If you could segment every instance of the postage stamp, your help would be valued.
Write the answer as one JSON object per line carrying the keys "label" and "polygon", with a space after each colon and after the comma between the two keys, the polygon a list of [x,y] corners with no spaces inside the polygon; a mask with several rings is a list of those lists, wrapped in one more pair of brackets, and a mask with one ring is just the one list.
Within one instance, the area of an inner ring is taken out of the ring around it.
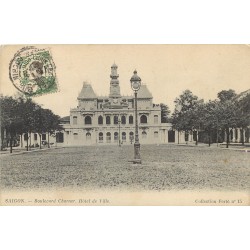
{"label": "postage stamp", "polygon": [[28,96],[37,96],[50,93],[57,92],[58,88],[56,76],[56,68],[51,55],[49,49],[39,49],[33,46],[28,46],[30,47],[25,47],[18,51],[14,56],[9,65],[9,75],[10,79],[15,87],[24,94]]}

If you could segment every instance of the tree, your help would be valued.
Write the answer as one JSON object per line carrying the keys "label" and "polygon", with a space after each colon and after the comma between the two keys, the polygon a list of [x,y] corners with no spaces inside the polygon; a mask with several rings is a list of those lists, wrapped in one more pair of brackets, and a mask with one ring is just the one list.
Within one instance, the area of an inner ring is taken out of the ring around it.
{"label": "tree", "polygon": [[169,120],[169,116],[170,112],[169,107],[165,104],[161,103],[160,105],[161,109],[161,123],[167,123]]}
{"label": "tree", "polygon": [[[13,141],[16,141],[20,136],[22,144],[22,134],[26,134],[27,144],[27,152],[29,149],[29,139],[32,133],[38,133],[40,137],[40,149],[41,147],[41,137],[42,133],[47,133],[50,135],[58,131],[62,130],[62,126],[60,124],[60,117],[56,115],[49,109],[44,109],[39,105],[34,102],[29,98],[19,95],[15,98],[11,97],[6,97],[0,96],[1,118],[1,151],[3,148],[3,143],[5,139],[10,146],[10,152],[12,152]],[[3,138],[6,133],[7,137]]]}
{"label": "tree", "polygon": [[26,148],[27,152],[29,150],[29,146],[32,146],[30,145],[29,144],[29,139],[31,135],[31,133],[35,131],[36,122],[35,117],[35,113],[36,109],[42,108],[40,106],[35,103],[29,98],[26,99],[23,99],[23,100],[20,107],[22,116],[25,118],[23,124],[22,124],[23,126],[22,133],[25,133],[27,136],[27,143]]}
{"label": "tree", "polygon": [[228,100],[226,101],[220,102],[219,101],[217,110],[218,112],[218,117],[219,117],[218,121],[218,125],[221,129],[225,130],[226,134],[226,146],[228,149],[230,140],[229,141],[230,132],[230,128],[236,128],[239,121],[238,118],[238,109],[236,104],[234,100]]}
{"label": "tree", "polygon": [[[199,128],[199,123],[197,123],[198,112],[198,106],[202,104],[204,100],[199,100],[197,96],[193,95],[193,93],[189,90],[185,90],[175,101],[175,109],[172,115],[172,120],[173,128],[177,130],[179,135],[179,131],[185,131],[185,133],[190,134],[188,133],[193,133],[193,130]],[[178,137],[178,144],[179,142],[179,136]]]}
{"label": "tree", "polygon": [[240,136],[240,140],[243,145],[244,145],[244,137],[243,132],[244,134],[244,129],[247,129],[250,124],[250,94],[248,94],[242,98],[238,100],[236,100],[236,102],[238,110],[238,120],[237,125],[240,129],[241,134]]}
{"label": "tree", "polygon": [[209,101],[209,102],[203,105],[203,110],[201,118],[202,122],[202,130],[206,132],[208,136],[208,141],[210,147],[212,140],[212,134],[216,129],[217,137],[217,143],[218,141],[219,118],[219,111],[218,102],[216,101]]}
{"label": "tree", "polygon": [[228,90],[223,90],[218,93],[217,96],[221,102],[226,102],[224,101],[232,100],[235,96],[236,98],[236,94],[234,90],[230,89]]}
{"label": "tree", "polygon": [[47,109],[44,109],[43,112],[42,118],[43,118],[42,122],[44,123],[44,129],[48,134],[48,147],[50,147],[49,136],[52,135],[56,135],[54,134],[58,131],[60,131],[64,128],[60,125],[60,117],[54,114],[51,110]]}
{"label": "tree", "polygon": [[[56,131],[60,131],[64,128],[60,125],[60,117],[56,115],[50,110],[41,108],[42,107],[38,105],[35,110],[34,115],[34,121],[33,132],[38,133],[40,140],[40,150],[41,148],[41,138],[43,133],[48,133],[48,139],[50,135],[55,134]],[[49,143],[49,138],[48,141],[48,147],[50,146]]]}
{"label": "tree", "polygon": [[[3,133],[4,130],[7,136],[7,144],[9,141],[10,149],[10,153],[12,153],[13,140],[15,139],[16,140],[21,127],[22,127],[22,123],[23,119],[20,112],[19,105],[18,101],[11,97],[5,97],[1,96],[0,100],[1,114],[1,135],[5,134]],[[1,143],[3,146],[3,136],[1,136],[2,138],[2,143]]]}
{"label": "tree", "polygon": [[203,100],[199,100],[193,108],[189,111],[190,115],[189,114],[190,118],[188,118],[192,121],[192,125],[191,123],[192,129],[196,132],[195,135],[196,135],[195,137],[196,145],[198,145],[198,135],[202,129],[203,127],[204,117],[205,109],[205,105]]}
{"label": "tree", "polygon": [[240,128],[241,134],[241,140],[242,144],[244,144],[243,133],[243,129],[248,127],[247,126],[250,124],[249,119],[250,101],[250,97],[249,93],[248,95],[244,97],[239,99],[234,90],[230,89],[231,90],[224,90],[218,93],[218,97],[220,100],[219,106],[220,110],[219,121],[220,127],[224,128],[226,132],[226,135],[227,149],[229,145],[230,128]]}

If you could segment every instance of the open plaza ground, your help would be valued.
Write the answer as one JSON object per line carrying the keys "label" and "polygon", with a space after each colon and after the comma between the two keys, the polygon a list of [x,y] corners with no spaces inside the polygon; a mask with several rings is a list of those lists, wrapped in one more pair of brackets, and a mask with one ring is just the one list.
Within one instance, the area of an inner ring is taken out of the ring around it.
{"label": "open plaza ground", "polygon": [[142,165],[133,164],[129,161],[133,160],[133,145],[121,146],[97,146],[75,147],[52,149],[14,155],[6,155],[0,159],[1,165],[1,190],[62,190],[100,190],[143,191],[149,190],[153,191],[170,190],[203,190],[226,191],[245,191],[250,190],[250,152],[229,150],[213,147],[202,146],[198,147],[171,145],[141,145],[141,151]]}

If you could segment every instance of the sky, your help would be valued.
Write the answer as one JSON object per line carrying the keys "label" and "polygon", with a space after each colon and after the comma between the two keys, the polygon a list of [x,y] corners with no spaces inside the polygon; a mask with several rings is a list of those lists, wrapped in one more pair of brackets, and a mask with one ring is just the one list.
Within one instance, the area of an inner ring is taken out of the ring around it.
{"label": "sky", "polygon": [[[49,48],[56,66],[56,72],[59,89],[58,93],[53,93],[37,97],[33,97],[33,100],[61,116],[68,116],[71,108],[77,107],[77,97],[81,90],[84,81],[91,83],[95,93],[98,95],[109,95],[109,89],[111,65],[115,62],[118,66],[121,94],[126,95],[132,95],[133,93],[130,87],[130,79],[133,74],[134,69],[136,69],[144,84],[147,84],[149,91],[153,94],[153,103],[166,103],[172,112],[174,108],[174,101],[184,90],[189,89],[196,95],[206,101],[216,98],[219,91],[224,90],[233,89],[238,93],[242,92],[250,88],[250,47],[247,45],[34,45],[38,48]],[[0,92],[4,95],[15,95],[18,91],[13,85],[9,78],[9,64],[15,53],[26,45],[17,45],[15,46],[2,46],[0,50]]]}

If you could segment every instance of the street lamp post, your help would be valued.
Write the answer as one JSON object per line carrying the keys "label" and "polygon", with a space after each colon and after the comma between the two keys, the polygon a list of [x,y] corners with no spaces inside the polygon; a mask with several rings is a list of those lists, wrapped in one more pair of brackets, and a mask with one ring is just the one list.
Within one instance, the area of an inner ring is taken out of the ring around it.
{"label": "street lamp post", "polygon": [[134,92],[135,96],[135,134],[134,151],[134,158],[133,163],[136,164],[141,164],[140,151],[140,146],[138,132],[138,123],[137,106],[137,93],[140,88],[141,84],[141,78],[137,75],[137,71],[135,70],[133,75],[130,80],[131,83],[131,87]]}
{"label": "street lamp post", "polygon": [[120,116],[119,114],[118,121],[118,137],[119,143],[119,147],[121,147],[120,133],[120,125],[121,121]]}

